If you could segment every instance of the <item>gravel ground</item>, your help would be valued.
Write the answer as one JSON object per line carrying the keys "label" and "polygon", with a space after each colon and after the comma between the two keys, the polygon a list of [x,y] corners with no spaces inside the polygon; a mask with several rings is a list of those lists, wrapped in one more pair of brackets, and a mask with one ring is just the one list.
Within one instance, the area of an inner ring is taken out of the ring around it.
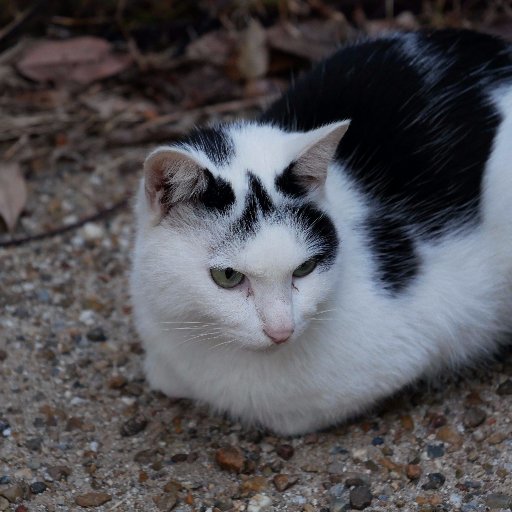
{"label": "gravel ground", "polygon": [[[380,411],[328,431],[289,439],[250,429],[221,417],[209,415],[208,409],[184,400],[173,401],[149,390],[141,371],[142,350],[131,325],[127,278],[132,231],[130,212],[124,209],[106,219],[54,238],[0,250],[0,510],[35,511],[99,510],[140,511],[275,511],[412,510],[460,510],[465,511],[510,510],[512,503],[512,431],[510,403],[512,391],[512,358],[506,354],[497,362],[450,383],[433,387],[420,386],[389,401]],[[108,178],[100,159],[97,166],[72,173],[73,180],[55,183],[55,172],[30,181],[32,199],[36,197],[23,221],[26,228],[44,227],[53,198],[65,197],[64,207],[57,200],[58,212],[72,222],[89,206],[83,197],[93,197],[96,204],[108,204],[134,186],[133,171]],[[143,157],[140,149],[133,161]]]}

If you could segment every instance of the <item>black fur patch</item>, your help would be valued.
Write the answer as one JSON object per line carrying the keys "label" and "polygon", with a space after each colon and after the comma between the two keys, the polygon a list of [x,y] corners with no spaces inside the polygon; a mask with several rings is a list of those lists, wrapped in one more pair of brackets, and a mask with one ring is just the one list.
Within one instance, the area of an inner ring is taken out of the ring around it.
{"label": "black fur patch", "polygon": [[228,164],[235,153],[234,143],[231,138],[221,126],[216,127],[210,127],[193,130],[187,137],[180,141],[182,144],[191,146],[205,153],[210,160],[216,165],[220,166]]}
{"label": "black fur patch", "polygon": [[291,162],[288,166],[281,174],[276,177],[275,182],[276,187],[279,191],[288,196],[297,198],[302,197],[306,195],[307,191],[300,183],[295,174],[294,175],[295,162]]}
{"label": "black fur patch", "polygon": [[316,260],[322,266],[329,266],[335,261],[339,243],[335,227],[329,216],[310,203],[307,203],[302,205],[290,207],[289,212],[304,228],[307,232],[307,238],[317,249]]}
{"label": "black fur patch", "polygon": [[[480,202],[483,173],[500,119],[498,112],[490,101],[491,93],[503,85],[512,83],[512,46],[496,38],[468,31],[446,30],[395,35],[346,47],[318,66],[295,85],[262,116],[262,120],[289,130],[307,131],[340,119],[351,119],[351,125],[338,147],[336,157],[359,188],[385,217],[399,218],[405,230],[421,233],[418,237],[429,240],[463,225],[472,226],[480,221]],[[372,239],[383,282],[393,290],[399,290],[413,278],[420,263],[414,261],[412,243],[402,241],[403,231],[393,222],[383,221],[376,231],[374,220]],[[292,190],[293,182],[282,177],[281,188]]]}
{"label": "black fur patch", "polygon": [[402,224],[398,221],[390,218],[385,218],[375,215],[368,220],[367,226],[379,271],[379,278],[386,289],[393,293],[397,293],[405,289],[418,272],[420,267],[419,259],[414,247],[413,241]]}
{"label": "black fur patch", "polygon": [[248,190],[245,200],[245,206],[241,216],[232,226],[232,231],[254,232],[259,219],[259,215],[268,216],[276,210],[270,197],[258,177],[248,171],[248,179],[249,183]]}
{"label": "black fur patch", "polygon": [[221,212],[225,211],[233,205],[235,201],[235,194],[230,184],[220,177],[214,177],[210,171],[204,168],[204,172],[207,179],[207,189],[198,197],[198,201],[207,208],[217,210]]}

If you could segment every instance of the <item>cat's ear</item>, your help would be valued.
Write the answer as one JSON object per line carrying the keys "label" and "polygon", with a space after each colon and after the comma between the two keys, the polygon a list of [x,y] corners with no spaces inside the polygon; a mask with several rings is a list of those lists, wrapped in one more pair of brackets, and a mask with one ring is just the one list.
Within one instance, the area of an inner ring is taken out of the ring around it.
{"label": "cat's ear", "polygon": [[148,156],[144,164],[144,183],[146,195],[150,204],[153,209],[167,211],[175,204],[193,199],[202,193],[207,187],[207,178],[205,172],[205,168],[190,155],[177,149],[169,148],[159,148]]}
{"label": "cat's ear", "polygon": [[316,189],[323,185],[326,179],[328,167],[334,156],[339,143],[349,127],[350,121],[346,120],[333,124],[329,125],[301,134],[302,143],[303,145],[293,167],[293,171],[294,177],[297,183],[307,190]]}

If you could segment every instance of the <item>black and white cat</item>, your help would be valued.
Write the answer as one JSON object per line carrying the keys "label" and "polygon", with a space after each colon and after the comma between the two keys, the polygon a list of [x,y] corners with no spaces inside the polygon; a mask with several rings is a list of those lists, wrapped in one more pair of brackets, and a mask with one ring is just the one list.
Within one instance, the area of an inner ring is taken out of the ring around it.
{"label": "black and white cat", "polygon": [[512,46],[492,37],[462,30],[400,34],[347,46],[304,77],[255,122],[244,121],[197,130],[180,143],[158,148],[148,156],[136,204],[137,230],[131,284],[136,326],[146,348],[146,375],[152,387],[172,396],[198,399],[243,420],[270,428],[281,434],[298,434],[327,426],[355,414],[421,376],[493,351],[512,325]]}

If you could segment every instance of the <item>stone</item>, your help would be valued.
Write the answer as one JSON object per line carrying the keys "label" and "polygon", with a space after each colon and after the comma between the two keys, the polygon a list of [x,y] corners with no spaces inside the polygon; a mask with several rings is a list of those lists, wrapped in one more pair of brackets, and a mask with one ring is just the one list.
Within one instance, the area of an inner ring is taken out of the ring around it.
{"label": "stone", "polygon": [[184,462],[188,460],[188,454],[184,453],[178,453],[173,455],[172,455],[170,460],[174,463],[179,463]]}
{"label": "stone", "polygon": [[261,494],[257,494],[251,498],[247,506],[247,512],[261,512],[270,511],[272,508],[272,502],[271,498],[265,495]]}
{"label": "stone", "polygon": [[461,446],[463,440],[461,435],[460,435],[448,425],[445,425],[440,427],[437,431],[436,436],[438,440],[449,443],[455,446]]}
{"label": "stone", "polygon": [[216,452],[215,458],[216,462],[221,469],[232,472],[239,473],[244,469],[245,462],[245,458],[242,452],[239,448],[232,446],[228,446],[220,449]]}
{"label": "stone", "polygon": [[94,327],[87,332],[86,336],[89,341],[96,342],[103,342],[107,340],[107,337],[102,327]]}
{"label": "stone", "polygon": [[484,410],[480,408],[476,407],[471,407],[464,413],[463,422],[465,427],[470,428],[475,428],[482,424],[485,420],[487,416]]}
{"label": "stone", "polygon": [[501,396],[512,395],[512,379],[508,379],[501,383],[496,390],[496,393]]}
{"label": "stone", "polygon": [[328,511],[331,512],[344,512],[348,510],[350,510],[350,505],[345,499],[339,498],[333,498],[330,502]]}
{"label": "stone", "polygon": [[75,500],[75,503],[80,506],[85,508],[98,507],[112,500],[112,496],[106,493],[102,492],[90,492],[85,494],[77,496]]}
{"label": "stone", "polygon": [[276,447],[276,452],[278,456],[285,460],[289,460],[294,454],[294,447],[289,444],[281,444]]}
{"label": "stone", "polygon": [[438,458],[443,456],[444,454],[444,446],[441,442],[440,444],[433,445],[429,444],[427,446],[427,456],[432,459],[433,458]]}
{"label": "stone", "polygon": [[177,502],[177,495],[171,494],[163,494],[153,498],[153,500],[158,509],[162,511],[167,512],[171,510],[176,506]]}
{"label": "stone", "polygon": [[436,490],[442,487],[442,486],[445,482],[446,479],[444,475],[440,473],[431,473],[427,475],[428,479],[426,483],[422,485],[422,489],[425,490]]}
{"label": "stone", "polygon": [[351,489],[349,497],[351,507],[356,510],[362,510],[370,506],[373,498],[369,487],[365,485],[361,485],[363,486],[358,486]]}
{"label": "stone", "polygon": [[0,497],[0,511],[4,511],[9,509],[10,505],[9,501],[5,498],[1,496]]}
{"label": "stone", "polygon": [[243,493],[256,492],[260,492],[267,487],[267,479],[261,476],[257,476],[248,479],[242,482],[241,486],[241,490]]}
{"label": "stone", "polygon": [[283,474],[278,474],[274,476],[273,481],[274,485],[279,492],[283,492],[288,489],[294,485],[298,482],[298,478],[295,476]]}
{"label": "stone", "polygon": [[0,485],[6,485],[10,483],[11,481],[10,477],[6,475],[4,475],[0,477]]}
{"label": "stone", "polygon": [[0,349],[0,362],[2,362],[6,360],[8,355],[6,351],[2,349]]}
{"label": "stone", "polygon": [[27,440],[25,444],[28,449],[32,451],[40,451],[43,441],[44,440],[40,437],[35,437],[37,438],[32,438]]}
{"label": "stone", "polygon": [[0,491],[0,496],[2,496],[6,499],[11,503],[15,502],[19,499],[24,499],[28,497],[28,487],[25,482],[20,482],[20,483],[12,485]]}
{"label": "stone", "polygon": [[384,444],[384,440],[382,437],[378,436],[377,436],[372,439],[371,444],[374,446],[378,446]]}
{"label": "stone", "polygon": [[117,374],[111,377],[108,381],[108,387],[111,389],[120,389],[127,385],[127,379],[123,375]]}
{"label": "stone", "polygon": [[37,481],[32,483],[29,487],[32,494],[38,494],[42,493],[47,489],[47,485],[45,483],[40,481]]}
{"label": "stone", "polygon": [[120,432],[123,437],[128,437],[133,436],[139,433],[145,429],[148,423],[146,417],[142,414],[136,414],[136,415],[127,420],[121,427]]}
{"label": "stone", "polygon": [[400,418],[400,420],[402,427],[407,431],[413,431],[414,429],[414,422],[413,418],[409,415],[405,415]]}
{"label": "stone", "polygon": [[58,481],[67,480],[68,476],[70,476],[72,472],[72,471],[69,467],[61,465],[57,465],[59,466],[52,466],[47,469],[48,473],[53,480]]}
{"label": "stone", "polygon": [[406,475],[409,480],[416,480],[420,478],[422,474],[422,469],[420,465],[416,464],[408,464],[406,468]]}
{"label": "stone", "polygon": [[491,509],[510,509],[512,506],[512,497],[508,495],[499,493],[488,494],[485,498],[485,505]]}

